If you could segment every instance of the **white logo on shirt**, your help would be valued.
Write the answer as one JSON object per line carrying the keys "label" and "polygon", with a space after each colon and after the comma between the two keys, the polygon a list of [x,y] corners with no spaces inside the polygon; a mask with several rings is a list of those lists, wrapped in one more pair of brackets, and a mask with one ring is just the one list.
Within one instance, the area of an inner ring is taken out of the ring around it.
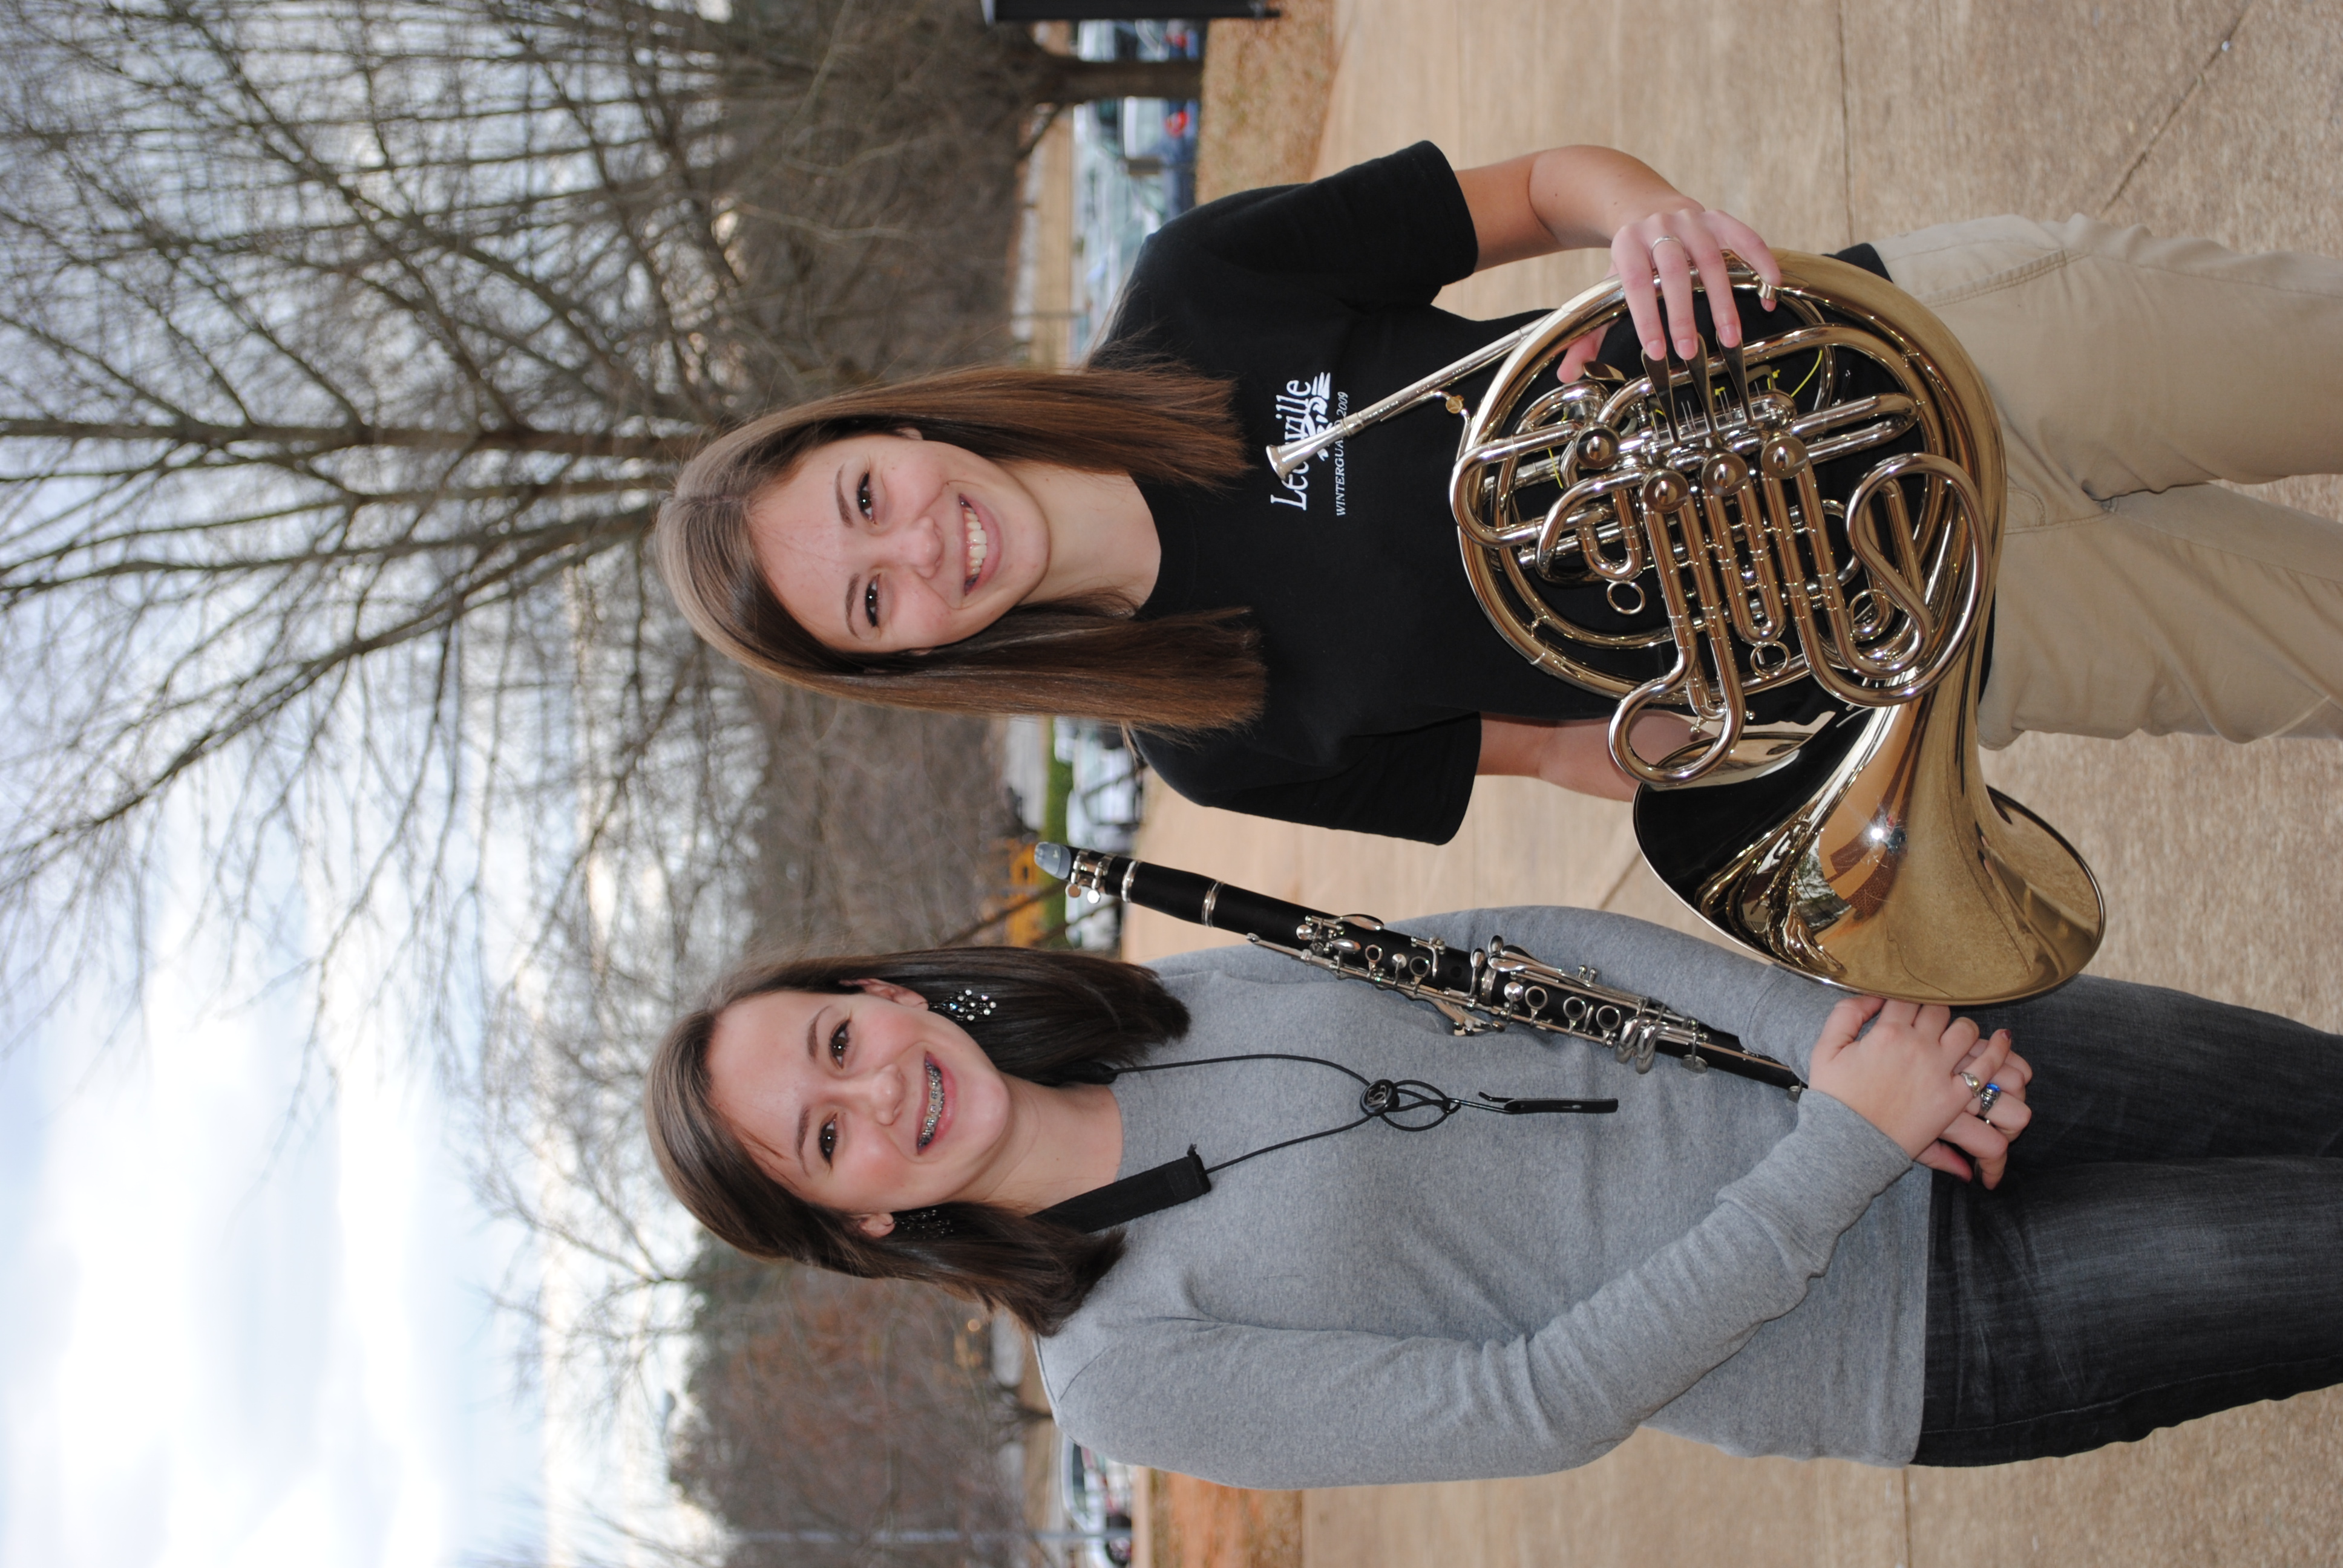
{"label": "white logo on shirt", "polygon": [[[1284,441],[1290,443],[1315,437],[1329,427],[1329,408],[1334,398],[1330,371],[1307,381],[1291,379],[1274,399],[1274,413],[1282,425]],[[1271,503],[1308,509],[1310,464],[1304,464],[1279,481],[1284,494],[1272,493]],[[1344,513],[1342,446],[1340,442],[1332,450],[1336,465],[1337,487],[1336,515]],[[1328,454],[1321,453],[1312,462],[1323,461]],[[1341,400],[1347,407],[1347,396]]]}

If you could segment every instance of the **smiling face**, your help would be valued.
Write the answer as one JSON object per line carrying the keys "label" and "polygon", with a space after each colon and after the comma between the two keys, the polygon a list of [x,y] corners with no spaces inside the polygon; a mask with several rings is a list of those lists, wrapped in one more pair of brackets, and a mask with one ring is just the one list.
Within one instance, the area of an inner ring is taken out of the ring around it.
{"label": "smiling face", "polygon": [[715,1023],[707,1055],[711,1105],[771,1178],[809,1202],[855,1215],[867,1233],[885,1234],[891,1212],[947,1202],[984,1201],[996,1183],[1010,1143],[1011,1097],[1001,1073],[965,1031],[901,988],[865,980],[863,991],[838,995],[785,991],[751,996],[726,1009]]}
{"label": "smiling face", "polygon": [[1028,598],[1049,570],[1051,540],[1049,518],[1015,468],[910,432],[847,438],[815,447],[786,478],[759,493],[748,508],[747,524],[755,555],[779,602],[817,640],[841,652],[871,654],[934,648],[970,637]]}

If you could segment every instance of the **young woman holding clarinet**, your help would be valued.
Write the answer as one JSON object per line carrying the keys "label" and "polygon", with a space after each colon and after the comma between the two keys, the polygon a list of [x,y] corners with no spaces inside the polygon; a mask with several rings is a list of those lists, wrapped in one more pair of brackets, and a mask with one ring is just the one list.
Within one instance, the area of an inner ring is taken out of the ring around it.
{"label": "young woman holding clarinet", "polygon": [[[1235,1484],[1290,1488],[1531,1474],[1586,1463],[1646,1424],[1742,1453],[1972,1465],[2080,1452],[2218,1410],[2343,1382],[2343,1041],[2282,1018],[2087,976],[2044,998],[1969,1014],[1845,994],[1643,922],[1594,911],[1528,908],[1430,919],[1404,935],[1114,859],[1088,869],[1091,882],[1305,953],[1220,948],[1141,968],[1079,954],[979,948],[749,965],[670,1031],[649,1074],[646,1114],[662,1172],[699,1221],[742,1251],[870,1276],[921,1279],[1014,1314],[1030,1328],[1060,1423],[1104,1453]],[[1605,1050],[1528,1026],[1458,1038],[1457,1018],[1572,1018],[1568,999],[1596,997],[1620,1016],[1575,1013]],[[1710,1053],[1702,1073],[1616,1059],[1625,1015],[1666,1031],[1659,1054]],[[1528,970],[1487,940],[1498,932],[1552,968]]]}

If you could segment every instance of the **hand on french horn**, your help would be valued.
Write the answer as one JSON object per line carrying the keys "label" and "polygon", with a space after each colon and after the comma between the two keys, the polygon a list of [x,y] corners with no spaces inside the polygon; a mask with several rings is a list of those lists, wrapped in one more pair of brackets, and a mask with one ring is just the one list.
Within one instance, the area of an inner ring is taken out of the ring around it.
{"label": "hand on french horn", "polygon": [[[1692,280],[1697,276],[1704,288],[1724,297],[1731,291],[1725,251],[1730,250],[1770,285],[1780,285],[1780,269],[1763,238],[1735,217],[1679,198],[1684,204],[1653,210],[1618,227],[1611,239],[1612,271],[1619,276],[1635,332],[1646,353],[1658,359],[1670,340],[1680,358],[1698,352]],[[1559,379],[1574,379],[1599,350],[1601,333],[1593,333],[1571,345],[1558,368]],[[1716,330],[1725,347],[1742,341],[1737,311],[1724,311],[1715,316]]]}

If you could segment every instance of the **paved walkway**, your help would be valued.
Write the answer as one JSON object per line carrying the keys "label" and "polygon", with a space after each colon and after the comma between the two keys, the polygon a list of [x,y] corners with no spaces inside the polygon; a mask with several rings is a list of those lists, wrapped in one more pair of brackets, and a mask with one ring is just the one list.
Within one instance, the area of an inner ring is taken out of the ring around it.
{"label": "paved walkway", "polygon": [[[1751,0],[1732,6],[1678,0],[1295,0],[1295,45],[1323,17],[1332,68],[1315,169],[1326,171],[1430,136],[1462,164],[1581,140],[1621,146],[1783,245],[1817,251],[1931,223],[2012,210],[2055,217],[2076,210],[2247,247],[2343,252],[2343,5],[2208,2],[1976,5],[1960,0]],[[1882,1472],[1844,1463],[1738,1461],[1649,1432],[1579,1473],[1521,1482],[1309,1493],[1303,1503],[1310,1568],[1412,1564],[1715,1564],[2302,1563],[2343,1562],[2343,1391],[2234,1412],[2097,1454],[1996,1470]],[[2176,739],[2106,742],[2031,737],[1987,761],[1988,777],[2066,830],[2102,877],[2113,916],[2097,973],[2174,985],[2343,1030],[2343,747],[2279,741],[2245,748]],[[1400,917],[1458,907],[1541,900],[1596,905],[1686,925],[1635,858],[1623,809],[1516,780],[1483,786],[1459,839],[1439,850],[1222,816],[1158,794],[1142,853],[1321,907]],[[1574,257],[1518,266],[1453,289],[1447,304],[1483,316],[1551,303],[1595,278],[1600,266]],[[1198,931],[1141,916],[1129,932],[1134,957],[1193,946]],[[2343,482],[2320,478],[2270,488],[2293,505],[2343,517]],[[1215,50],[1243,25],[1216,24]]]}

